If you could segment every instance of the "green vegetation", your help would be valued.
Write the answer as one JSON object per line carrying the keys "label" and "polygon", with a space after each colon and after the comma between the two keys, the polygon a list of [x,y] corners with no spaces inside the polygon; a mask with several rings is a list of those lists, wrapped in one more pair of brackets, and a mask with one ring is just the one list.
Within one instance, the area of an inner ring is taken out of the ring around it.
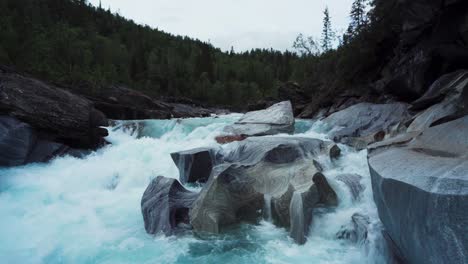
{"label": "green vegetation", "polygon": [[175,36],[147,26],[140,25],[102,8],[92,6],[84,0],[0,0],[0,64],[12,65],[37,77],[78,90],[86,87],[96,92],[108,85],[122,84],[154,96],[182,96],[199,100],[207,104],[220,105],[242,106],[266,97],[274,97],[281,82],[296,81],[323,104],[345,89],[357,87],[377,72],[377,67],[385,61],[385,54],[381,52],[394,44],[389,41],[383,49],[381,44],[393,31],[384,14],[390,9],[383,0],[374,0],[373,9],[367,18],[365,11],[365,0],[356,0],[351,13],[352,23],[336,49],[332,49],[334,35],[328,10],[325,11],[324,30],[321,43],[310,37],[299,36],[294,45],[297,52],[282,52],[271,50],[257,49],[242,53],[224,52],[207,43],[185,37]]}
{"label": "green vegetation", "polygon": [[180,36],[174,36],[149,27],[140,25],[102,8],[92,6],[83,0],[0,0],[0,63],[14,66],[38,77],[77,89],[86,85],[97,91],[103,86],[114,84],[124,84],[132,88],[143,91],[153,96],[182,96],[196,99],[210,104],[243,105],[267,96],[275,96],[277,84],[292,79],[303,80],[304,73],[299,70],[303,60],[293,53],[258,49],[238,54],[233,52],[225,53],[207,43]]}

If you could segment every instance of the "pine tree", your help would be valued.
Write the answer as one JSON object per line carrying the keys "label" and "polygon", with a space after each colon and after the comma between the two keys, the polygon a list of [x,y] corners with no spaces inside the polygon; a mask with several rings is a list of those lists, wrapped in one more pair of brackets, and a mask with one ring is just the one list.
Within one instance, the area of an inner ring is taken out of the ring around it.
{"label": "pine tree", "polygon": [[350,25],[349,30],[353,35],[360,33],[367,22],[366,9],[366,0],[355,0],[352,5],[351,11],[350,14],[351,21]]}
{"label": "pine tree", "polygon": [[331,20],[331,16],[330,18],[328,7],[326,7],[324,11],[323,27],[322,36],[322,40],[321,38],[322,45],[321,45],[324,52],[326,52],[332,49],[333,45],[334,37],[335,37],[334,33],[332,29]]}

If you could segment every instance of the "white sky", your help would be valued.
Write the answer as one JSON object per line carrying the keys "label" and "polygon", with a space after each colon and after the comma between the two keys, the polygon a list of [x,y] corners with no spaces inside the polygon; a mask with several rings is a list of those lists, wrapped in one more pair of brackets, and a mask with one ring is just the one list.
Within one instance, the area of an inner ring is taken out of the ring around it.
{"label": "white sky", "polygon": [[[242,51],[254,48],[272,48],[280,50],[291,49],[296,36],[300,33],[320,37],[322,27],[323,11],[327,5],[331,13],[333,29],[340,31],[346,28],[349,20],[349,11],[353,0],[101,0],[104,8],[110,7],[113,12],[118,11],[120,15],[132,19],[138,23],[147,25],[177,35],[184,35],[204,41],[208,41],[215,46],[228,51],[232,45],[236,51]],[[88,0],[96,6],[100,0]]]}

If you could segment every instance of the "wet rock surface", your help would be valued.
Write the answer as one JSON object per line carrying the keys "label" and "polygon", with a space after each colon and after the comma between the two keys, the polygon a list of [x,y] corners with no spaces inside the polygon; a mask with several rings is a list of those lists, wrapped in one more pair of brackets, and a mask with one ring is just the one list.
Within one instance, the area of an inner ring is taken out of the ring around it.
{"label": "wet rock surface", "polygon": [[87,152],[86,151],[73,149],[63,144],[40,138],[41,135],[33,128],[31,126],[12,117],[6,116],[0,116],[0,167],[22,166],[29,163],[46,162],[57,156],[71,155],[72,156],[79,157]]}
{"label": "wet rock surface", "polygon": [[[302,138],[254,137],[241,142],[232,150],[221,154],[223,165],[212,174],[190,212],[191,223],[196,232],[220,233],[225,228],[237,223],[241,220],[248,220],[253,221],[258,218],[258,211],[271,208],[272,220],[288,228],[293,239],[299,243],[304,243],[307,235],[312,216],[311,212],[314,207],[320,205],[337,206],[337,198],[335,193],[328,184],[325,177],[314,164],[312,157],[322,156],[329,159],[331,149],[328,145],[333,143],[319,140]],[[265,205],[266,200],[272,203]]]}
{"label": "wet rock surface", "polygon": [[212,169],[215,164],[215,151],[211,149],[203,148],[199,148],[186,151],[177,152],[171,154],[172,159],[179,170],[179,178],[182,184],[189,183],[193,183],[198,182],[203,183],[207,181],[211,173]]}
{"label": "wet rock surface", "polygon": [[367,144],[383,140],[386,134],[392,133],[396,131],[399,124],[406,122],[410,117],[408,110],[408,105],[403,103],[380,104],[360,103],[333,114],[322,120],[331,130],[329,134],[333,140],[354,146],[360,149],[365,148]]}
{"label": "wet rock surface", "polygon": [[0,112],[4,114],[18,119],[28,124],[38,131],[47,134],[55,141],[61,142],[72,147],[83,148],[95,148],[104,143],[103,137],[107,136],[107,130],[100,127],[108,124],[107,120],[103,113],[95,109],[90,101],[80,96],[75,95],[65,90],[40,81],[36,79],[23,76],[14,72],[0,71]]}
{"label": "wet rock surface", "polygon": [[191,192],[185,189],[177,180],[159,176],[153,180],[144,192],[141,202],[141,208],[147,233],[152,234],[162,233],[166,235],[173,235],[179,230],[184,228],[183,224],[185,224],[185,228],[188,228],[189,220],[189,211],[198,195],[197,193]]}
{"label": "wet rock surface", "polygon": [[468,174],[468,116],[459,119],[426,129],[421,133],[416,133],[412,139],[406,140],[395,145],[391,143],[385,144],[372,148],[369,154],[368,159],[372,180],[374,199],[377,205],[380,218],[388,235],[398,249],[401,258],[411,263],[465,263],[468,252],[468,239],[465,235],[465,228],[468,224]]}
{"label": "wet rock surface", "polygon": [[360,182],[362,178],[363,177],[357,174],[341,174],[336,177],[336,180],[342,182],[348,187],[353,199],[354,200],[358,200],[360,195],[364,191],[364,187],[363,186]]}
{"label": "wet rock surface", "polygon": [[407,131],[421,131],[433,125],[455,119],[467,114],[468,114],[468,101],[463,95],[468,93],[468,71],[461,70],[443,76],[435,82],[423,96],[414,102],[412,104],[412,109],[423,109],[429,107],[418,114],[410,125]]}
{"label": "wet rock surface", "polygon": [[342,228],[336,235],[337,238],[340,239],[348,240],[354,243],[367,243],[370,221],[369,217],[360,213],[356,213],[352,215],[350,223]]}
{"label": "wet rock surface", "polygon": [[247,113],[243,116],[234,124],[225,128],[224,132],[234,135],[249,136],[258,136],[273,135],[283,133],[294,133],[294,125],[295,121],[291,103],[292,102],[286,101],[274,105],[264,110],[260,110]]}

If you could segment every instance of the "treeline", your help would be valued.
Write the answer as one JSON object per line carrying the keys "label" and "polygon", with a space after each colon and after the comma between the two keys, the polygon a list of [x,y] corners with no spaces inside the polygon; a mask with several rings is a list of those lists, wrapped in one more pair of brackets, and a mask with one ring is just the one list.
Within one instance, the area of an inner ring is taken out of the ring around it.
{"label": "treeline", "polygon": [[301,83],[308,93],[313,95],[311,104],[314,108],[308,110],[312,111],[330,105],[337,96],[346,94],[350,95],[372,97],[378,97],[378,83],[385,66],[392,58],[399,41],[399,37],[402,28],[401,11],[395,1],[385,0],[355,0],[350,9],[350,24],[346,31],[339,34],[332,28],[332,21],[327,8],[324,12],[323,31],[320,39],[310,36],[299,35],[294,44],[295,48],[307,61],[304,71],[307,73]]}
{"label": "treeline", "polygon": [[135,89],[141,90],[153,96],[183,96],[199,100],[205,103],[239,106],[264,97],[275,96],[278,83],[290,80],[302,81],[305,76],[304,66],[306,59],[293,53],[258,49],[238,54],[232,51],[227,53],[215,48],[210,44],[184,37],[174,36],[150,27],[139,25],[108,10],[93,6],[83,0],[0,0],[0,63],[14,66],[20,70],[28,72],[38,77],[73,88],[87,86],[98,92],[100,88],[112,84],[123,84]]}
{"label": "treeline", "polygon": [[294,44],[295,52],[284,52],[262,49],[257,49],[242,53],[224,52],[207,43],[185,37],[175,36],[147,26],[139,25],[108,10],[88,4],[86,0],[0,0],[0,63],[11,65],[38,77],[76,89],[86,86],[95,92],[110,84],[123,84],[156,97],[163,96],[187,97],[212,105],[246,106],[250,102],[254,102],[266,97],[275,97],[279,83],[290,81],[298,82],[311,96],[317,108],[328,104],[338,95],[347,92],[362,94],[370,93],[369,84],[378,79],[383,67],[391,57],[397,44],[401,23],[395,1],[377,0],[355,0],[350,10],[351,23],[346,31],[339,34],[334,30],[328,9],[324,10],[323,31],[320,39],[299,35]]}

